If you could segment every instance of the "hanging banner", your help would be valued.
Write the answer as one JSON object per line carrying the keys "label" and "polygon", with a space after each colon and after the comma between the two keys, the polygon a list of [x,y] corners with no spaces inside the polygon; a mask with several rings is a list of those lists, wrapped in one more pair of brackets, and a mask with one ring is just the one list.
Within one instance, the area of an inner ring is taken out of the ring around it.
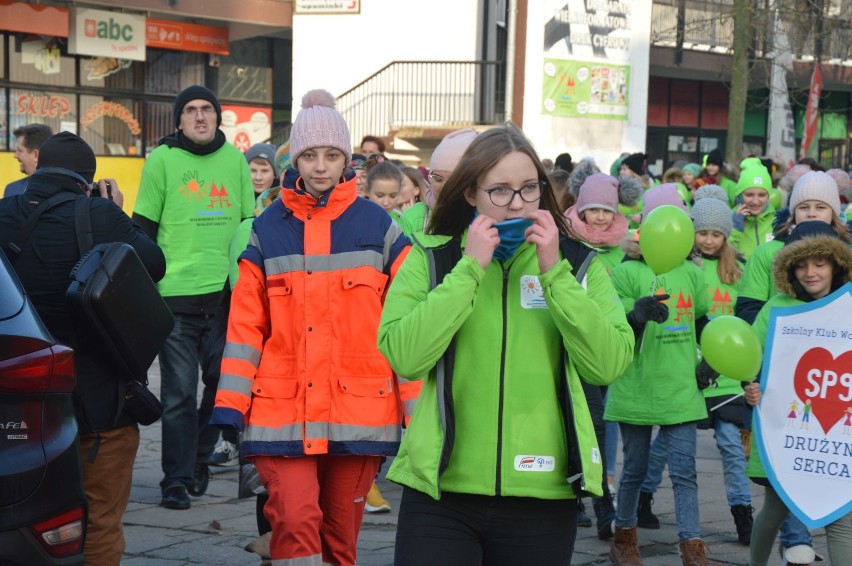
{"label": "hanging banner", "polygon": [[575,155],[595,155],[599,164],[610,163],[622,151],[645,152],[648,108],[651,19],[651,4],[634,0],[541,0],[529,3],[526,36],[526,73],[528,78],[539,72],[541,79],[536,86],[527,79],[524,106],[525,133],[537,140],[537,147],[543,154],[556,155],[566,152]]}
{"label": "hanging banner", "polygon": [[787,79],[787,73],[793,70],[793,58],[791,53],[785,25],[776,13],[775,24],[775,49],[769,56],[772,61],[771,74],[770,107],[769,114],[768,129],[767,154],[774,162],[782,164],[787,170],[795,164],[795,124],[789,98]]}
{"label": "hanging banner", "polygon": [[806,157],[817,157],[818,149],[817,128],[818,120],[819,102],[822,89],[822,80],[820,68],[818,64],[816,64],[812,75],[805,117],[801,147],[799,155],[800,159]]}
{"label": "hanging banner", "polygon": [[822,299],[796,306],[775,308],[771,310],[761,382],[762,396],[754,422],[758,449],[771,484],[790,510],[809,528],[817,528],[833,522],[852,511],[852,323],[848,315],[852,310],[852,282]]}

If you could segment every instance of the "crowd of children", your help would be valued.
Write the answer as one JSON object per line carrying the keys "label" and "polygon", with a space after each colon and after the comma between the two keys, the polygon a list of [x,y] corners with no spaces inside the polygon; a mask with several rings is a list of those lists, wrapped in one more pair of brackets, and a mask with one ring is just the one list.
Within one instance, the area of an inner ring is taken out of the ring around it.
{"label": "crowd of children", "polygon": [[[824,296],[850,279],[850,238],[841,201],[850,184],[843,171],[811,171],[815,163],[799,165],[782,175],[772,163],[746,158],[735,175],[715,149],[703,161],[667,170],[663,184],[654,179],[644,153],[624,154],[606,175],[589,157],[575,164],[566,153],[547,169],[523,133],[510,124],[481,132],[465,129],[450,133],[435,149],[426,172],[387,158],[381,138],[365,137],[360,154],[351,154],[348,128],[327,93],[311,91],[304,100],[287,147],[271,158],[269,146],[249,150],[260,217],[243,225],[235,251],[244,248],[232,272],[233,298],[212,423],[224,429],[229,443],[239,430],[242,456],[254,462],[266,488],[257,511],[266,518],[271,558],[292,563],[353,564],[361,512],[389,510],[373,482],[382,457],[396,455],[387,477],[404,486],[395,551],[395,564],[498,564],[526,560],[570,565],[576,527],[590,525],[580,498],[592,496],[600,540],[612,539],[610,557],[617,566],[642,565],[637,527],[660,528],[650,506],[667,464],[673,487],[680,553],[684,566],[713,565],[702,537],[695,455],[698,429],[713,429],[723,466],[726,493],[739,543],[752,546],[752,564],[764,564],[779,527],[790,565],[813,540],[768,485],[766,506],[753,525],[749,478],[763,477],[748,428],[759,391],[717,373],[696,354],[703,327],[716,316],[737,315],[753,323],[764,340],[768,308]],[[644,261],[637,236],[652,210],[668,204],[690,215],[696,232],[693,250],[672,270],[660,276]],[[850,526],[842,521],[828,529],[831,555],[848,551]],[[619,431],[624,448],[620,480],[614,475]],[[282,179],[272,193],[268,168]]]}

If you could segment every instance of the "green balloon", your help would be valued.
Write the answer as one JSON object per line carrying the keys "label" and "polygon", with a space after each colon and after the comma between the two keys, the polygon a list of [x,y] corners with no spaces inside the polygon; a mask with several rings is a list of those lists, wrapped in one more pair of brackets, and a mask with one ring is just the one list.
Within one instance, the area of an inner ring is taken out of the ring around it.
{"label": "green balloon", "polygon": [[772,189],[769,193],[769,202],[773,207],[774,209],[779,210],[781,209],[782,201],[782,197],[781,192],[777,189]]}
{"label": "green balloon", "polygon": [[703,357],[712,368],[724,376],[741,381],[752,381],[759,373],[762,360],[762,347],[756,334],[750,325],[743,320],[734,316],[721,316],[712,320],[705,326],[700,340],[700,344]]}
{"label": "green balloon", "polygon": [[639,243],[642,256],[649,267],[658,275],[667,273],[685,261],[693,248],[695,233],[693,222],[684,210],[674,205],[664,205],[656,208],[642,221],[639,232]]}

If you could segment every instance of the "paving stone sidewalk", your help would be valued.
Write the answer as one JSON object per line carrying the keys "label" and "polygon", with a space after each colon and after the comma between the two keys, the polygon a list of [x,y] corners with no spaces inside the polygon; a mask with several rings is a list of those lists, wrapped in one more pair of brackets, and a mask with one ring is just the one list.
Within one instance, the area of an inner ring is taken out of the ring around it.
{"label": "paving stone sidewalk", "polygon": [[[127,544],[122,566],[235,565],[260,565],[260,558],[246,551],[242,548],[256,536],[255,499],[237,499],[238,468],[211,468],[213,474],[207,494],[194,499],[191,509],[183,511],[160,508],[160,425],[142,428],[141,443],[134,471],[131,499],[123,519]],[[710,431],[699,431],[698,451],[699,491],[702,528],[713,559],[724,565],[748,565],[748,549],[737,543],[733,521],[725,497],[721,461]],[[394,509],[391,513],[365,516],[358,547],[358,564],[366,566],[389,566],[393,564],[394,539],[401,488],[381,477],[379,487]],[[680,566],[671,485],[666,477],[655,498],[654,510],[663,524],[659,530],[640,529],[639,538],[643,557],[647,566]],[[575,548],[573,565],[608,565],[609,543],[597,540],[595,528],[579,528]],[[159,392],[159,370],[156,362],[149,373],[152,390]],[[824,530],[820,529],[815,535],[816,550],[826,555]],[[755,508],[759,510],[763,504],[762,488],[751,485]],[[783,566],[783,561],[774,553],[771,566]],[[825,561],[817,564],[829,566],[827,557]]]}

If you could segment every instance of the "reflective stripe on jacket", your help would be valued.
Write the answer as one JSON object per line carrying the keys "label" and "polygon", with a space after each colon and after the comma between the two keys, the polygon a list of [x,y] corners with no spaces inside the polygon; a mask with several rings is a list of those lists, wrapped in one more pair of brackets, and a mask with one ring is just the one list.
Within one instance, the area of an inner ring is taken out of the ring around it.
{"label": "reflective stripe on jacket", "polygon": [[408,253],[408,239],[382,208],[357,196],[354,179],[335,187],[318,200],[301,190],[287,190],[254,222],[248,247],[239,260],[239,279],[233,292],[227,339],[212,423],[230,425],[244,431],[242,450],[245,455],[367,454],[390,455],[396,452],[400,438],[401,413],[392,370],[377,348],[377,330],[387,285]]}

